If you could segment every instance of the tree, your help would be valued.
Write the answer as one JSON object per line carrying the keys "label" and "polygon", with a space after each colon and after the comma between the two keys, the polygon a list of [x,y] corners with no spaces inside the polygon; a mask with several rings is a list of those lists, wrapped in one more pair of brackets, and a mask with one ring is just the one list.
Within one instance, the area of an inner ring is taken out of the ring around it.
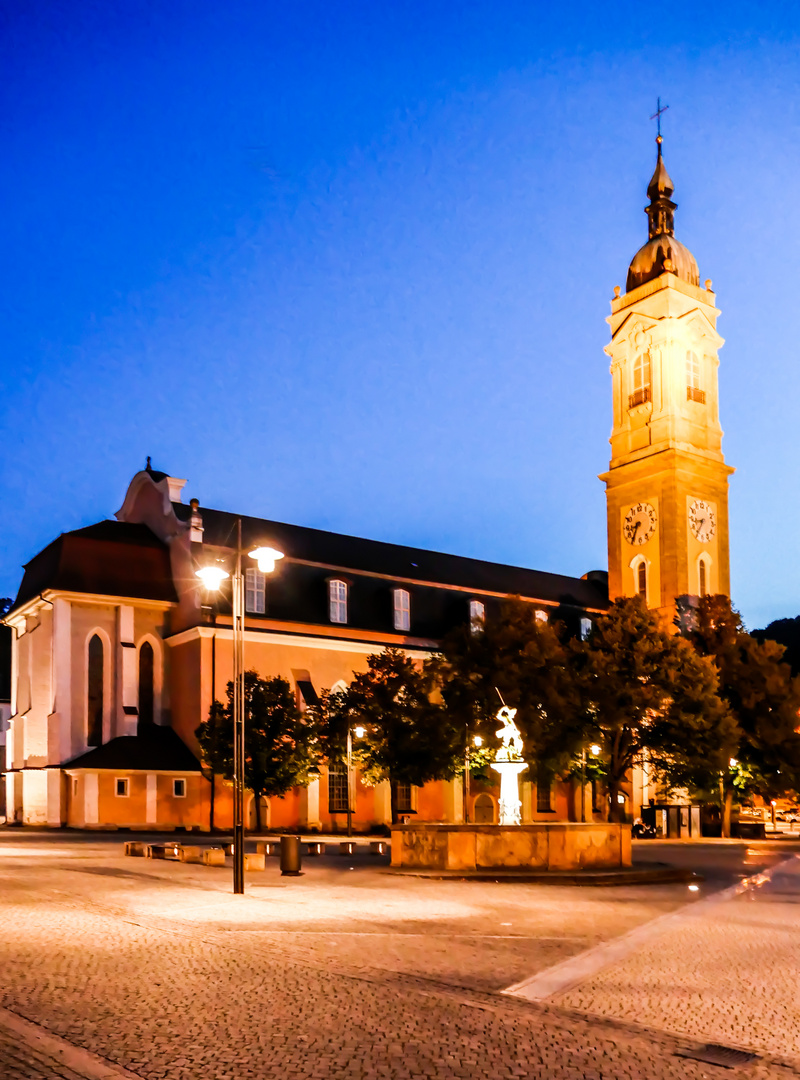
{"label": "tree", "polygon": [[793,676],[800,674],[800,616],[792,618],[786,618],[773,621],[766,628],[752,631],[752,636],[758,641],[773,640],[786,648],[782,660],[791,667]]}
{"label": "tree", "polygon": [[[308,771],[316,757],[315,730],[312,715],[298,710],[289,682],[280,677],[261,679],[255,671],[247,671],[244,676],[245,712],[245,784],[254,793],[257,831],[261,831],[261,798],[266,797],[282,797],[290,788],[308,783]],[[227,703],[213,702],[208,717],[196,730],[204,760],[211,769],[229,780],[233,780],[233,683],[229,682],[227,688]]]}
{"label": "tree", "polygon": [[542,766],[553,771],[562,770],[579,751],[583,730],[568,646],[559,638],[558,627],[541,620],[531,603],[513,597],[503,603],[499,617],[477,625],[456,628],[441,642],[439,654],[428,663],[428,670],[435,679],[448,713],[460,730],[494,735],[496,714],[503,702],[518,710],[515,720],[522,734],[525,756],[535,758]]}
{"label": "tree", "polygon": [[717,673],[711,661],[697,655],[689,642],[664,630],[640,597],[617,599],[606,613],[596,620],[588,641],[573,644],[574,666],[587,726],[587,736],[601,745],[612,820],[622,820],[618,797],[623,780],[634,765],[645,767],[669,788],[704,782],[727,762],[737,742],[737,727],[717,692]]}
{"label": "tree", "polygon": [[355,675],[349,687],[323,696],[320,708],[320,743],[328,760],[341,760],[344,755],[348,727],[363,726],[366,734],[354,742],[353,757],[368,785],[390,780],[392,821],[398,821],[396,784],[403,783],[419,786],[434,780],[450,779],[459,772],[462,752],[461,733],[450,723],[444,708],[431,701],[431,678],[400,650],[388,649],[381,653],[368,656],[368,670]]}
{"label": "tree", "polygon": [[682,632],[701,656],[709,658],[718,670],[719,692],[737,722],[739,732],[738,743],[721,768],[723,835],[730,835],[731,810],[735,795],[755,791],[766,798],[800,788],[800,677],[793,676],[791,668],[784,660],[784,647],[768,638],[761,642],[746,632],[740,616],[726,596],[716,595],[698,599],[681,598],[678,617]]}

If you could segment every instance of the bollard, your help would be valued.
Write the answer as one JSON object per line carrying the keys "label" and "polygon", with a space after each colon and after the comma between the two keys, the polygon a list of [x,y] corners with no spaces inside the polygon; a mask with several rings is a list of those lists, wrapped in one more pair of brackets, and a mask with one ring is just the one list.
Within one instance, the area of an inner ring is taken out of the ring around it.
{"label": "bollard", "polygon": [[306,854],[309,856],[319,856],[325,854],[325,843],[318,841],[310,841],[306,843]]}
{"label": "bollard", "polygon": [[142,842],[134,841],[126,841],[124,845],[124,856],[143,857],[145,853],[145,846]]}
{"label": "bollard", "polygon": [[280,842],[280,866],[282,875],[289,876],[299,876],[301,872],[301,848],[299,836],[282,836]]}
{"label": "bollard", "polygon": [[388,845],[386,841],[372,841],[370,844],[370,853],[373,855],[383,855],[387,853]]}
{"label": "bollard", "polygon": [[280,844],[275,841],[260,841],[256,843],[256,852],[265,856],[275,856],[279,854]]}
{"label": "bollard", "polygon": [[203,861],[205,865],[214,866],[225,866],[225,852],[223,848],[213,848],[204,850],[203,855]]}
{"label": "bollard", "polygon": [[263,854],[253,853],[245,853],[244,858],[244,867],[245,871],[263,871],[265,868],[265,857]]}
{"label": "bollard", "polygon": [[350,841],[340,842],[339,851],[340,855],[354,855],[356,848],[355,842]]}

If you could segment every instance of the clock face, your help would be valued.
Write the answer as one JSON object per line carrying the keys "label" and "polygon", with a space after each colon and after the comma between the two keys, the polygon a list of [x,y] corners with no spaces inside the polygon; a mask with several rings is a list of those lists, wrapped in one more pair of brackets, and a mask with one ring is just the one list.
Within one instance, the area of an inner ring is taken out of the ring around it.
{"label": "clock face", "polygon": [[623,533],[629,544],[636,545],[642,545],[650,539],[656,530],[657,520],[656,511],[650,503],[640,502],[630,508],[625,517],[623,527]]}
{"label": "clock face", "polygon": [[714,506],[707,501],[696,499],[689,506],[689,522],[692,533],[699,542],[706,543],[712,539],[716,531],[716,516]]}

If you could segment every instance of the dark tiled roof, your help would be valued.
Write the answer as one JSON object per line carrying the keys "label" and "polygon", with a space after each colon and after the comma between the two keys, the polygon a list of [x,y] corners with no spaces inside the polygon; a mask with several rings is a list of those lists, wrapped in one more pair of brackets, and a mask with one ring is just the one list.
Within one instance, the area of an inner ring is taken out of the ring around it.
{"label": "dark tiled roof", "polygon": [[200,772],[200,763],[172,728],[153,725],[147,731],[139,735],[118,737],[99,747],[94,748],[64,764],[61,768],[187,772]]}
{"label": "dark tiled roof", "polygon": [[[587,608],[605,608],[608,604],[607,588],[602,581],[582,579],[383,542],[363,539],[306,527],[242,516],[242,536],[244,547],[271,544],[292,558],[342,569],[455,587],[521,596],[558,604],[571,604]],[[232,547],[238,515],[201,507],[205,544],[221,547]],[[187,520],[191,510],[181,502],[174,505],[178,518]]]}
{"label": "dark tiled roof", "polygon": [[13,610],[47,589],[176,602],[177,598],[172,579],[168,549],[145,525],[107,520],[76,531],[63,534],[28,562]]}

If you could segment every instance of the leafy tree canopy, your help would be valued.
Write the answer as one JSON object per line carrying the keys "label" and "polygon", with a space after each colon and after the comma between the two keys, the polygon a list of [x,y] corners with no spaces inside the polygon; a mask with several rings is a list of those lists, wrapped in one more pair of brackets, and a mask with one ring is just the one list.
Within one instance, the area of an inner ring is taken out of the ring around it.
{"label": "leafy tree canopy", "polygon": [[575,669],[586,721],[585,738],[600,743],[613,817],[619,814],[617,794],[628,770],[635,764],[644,765],[670,788],[706,782],[726,764],[737,741],[736,725],[717,692],[717,675],[713,663],[697,654],[689,642],[664,630],[640,597],[618,599],[605,614],[596,620],[588,641],[574,644]]}
{"label": "leafy tree canopy", "polygon": [[353,755],[367,784],[375,784],[387,779],[392,782],[393,817],[396,817],[394,784],[405,783],[420,786],[432,780],[449,779],[458,773],[463,752],[462,733],[453,727],[442,707],[431,700],[431,681],[428,675],[398,649],[387,649],[382,653],[368,656],[368,670],[357,674],[347,689],[324,695],[321,708],[321,744],[330,760],[343,759],[348,728],[364,727],[364,736],[353,740]]}
{"label": "leafy tree canopy", "polygon": [[563,767],[580,742],[579,700],[572,675],[570,650],[560,639],[556,627],[537,618],[535,606],[515,597],[504,602],[499,617],[478,625],[457,628],[442,641],[439,654],[428,663],[428,671],[437,684],[448,715],[459,728],[482,733],[488,744],[493,744],[497,712],[503,702],[518,710],[515,720],[522,734],[526,757],[554,768]]}
{"label": "leafy tree canopy", "polygon": [[[279,676],[263,679],[253,670],[244,674],[245,708],[245,783],[255,796],[257,828],[261,828],[261,797],[282,797],[291,787],[308,783],[308,771],[316,756],[316,734],[312,714],[298,710],[289,682]],[[213,771],[229,780],[233,780],[233,682],[228,682],[226,705],[215,700],[206,719],[196,730],[204,761]]]}

